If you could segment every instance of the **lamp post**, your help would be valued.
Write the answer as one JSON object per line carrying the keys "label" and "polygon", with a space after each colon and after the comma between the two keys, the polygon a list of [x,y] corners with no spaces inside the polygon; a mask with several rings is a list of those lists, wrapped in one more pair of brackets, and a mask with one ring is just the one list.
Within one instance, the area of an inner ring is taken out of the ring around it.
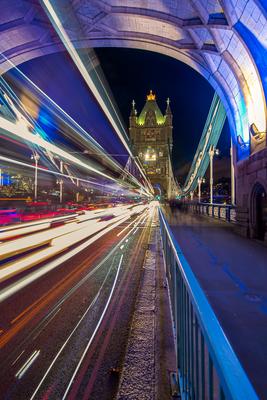
{"label": "lamp post", "polygon": [[235,179],[234,162],[234,153],[232,137],[231,138],[231,146],[230,150],[231,166],[231,201],[232,205],[235,205]]}
{"label": "lamp post", "polygon": [[199,204],[201,201],[201,187],[202,183],[205,183],[205,178],[203,178],[199,177],[198,180],[198,194]]}
{"label": "lamp post", "polygon": [[31,160],[32,158],[35,162],[35,173],[34,190],[34,200],[37,201],[37,197],[38,183],[38,163],[40,159],[39,153],[35,152],[31,155]]}
{"label": "lamp post", "polygon": [[79,182],[80,182],[78,178],[77,179],[77,185],[76,200],[77,204],[79,201],[79,188],[78,190],[79,186]]}
{"label": "lamp post", "polygon": [[55,182],[58,184],[59,184],[60,194],[59,198],[60,204],[62,204],[63,198],[63,179],[59,179]]}
{"label": "lamp post", "polygon": [[209,152],[210,162],[210,204],[214,203],[213,202],[213,161],[214,155],[219,155],[219,150],[212,145],[210,148]]}
{"label": "lamp post", "polygon": [[[60,195],[59,198],[60,204],[62,204],[63,198],[63,179],[61,178],[57,180],[56,183],[59,184]],[[62,175],[64,171],[64,164],[62,160],[60,160],[60,172]]]}

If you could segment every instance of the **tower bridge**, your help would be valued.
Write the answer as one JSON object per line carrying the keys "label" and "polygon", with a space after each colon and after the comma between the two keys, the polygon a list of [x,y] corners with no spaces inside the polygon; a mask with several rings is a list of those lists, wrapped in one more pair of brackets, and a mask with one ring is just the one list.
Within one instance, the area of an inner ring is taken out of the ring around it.
{"label": "tower bridge", "polygon": [[[0,211],[0,359],[3,367],[0,372],[0,393],[11,399],[59,398],[103,400],[147,398],[153,400],[176,396],[188,400],[246,400],[267,399],[266,373],[267,363],[266,334],[267,275],[266,260],[267,221],[266,76],[267,7],[263,0],[157,0],[151,1],[133,0],[32,0],[2,0],[0,4],[0,139],[1,143],[0,158],[3,167],[34,172],[34,201],[24,205],[24,211],[14,203],[23,199],[7,198],[15,206]],[[125,47],[157,52],[181,61],[199,72],[212,86],[216,93],[190,170],[184,186],[177,184],[172,168],[173,127],[170,99],[163,113],[157,105],[157,95],[151,89],[144,104],[132,104],[129,120],[129,138],[93,51],[94,47]],[[19,72],[23,86],[33,88],[38,100],[47,106],[57,121],[58,136],[54,141],[37,124],[34,104],[18,97],[5,80],[5,73],[29,60],[63,51],[67,52],[102,113],[126,153],[112,155],[39,88]],[[229,121],[231,136],[232,206],[213,205],[212,186],[214,178],[210,175],[210,204],[201,204],[201,184],[210,161],[210,170],[225,117]],[[185,210],[152,201],[157,194],[163,199],[191,196],[198,186],[199,198]],[[50,191],[42,186],[46,174],[53,174],[57,202],[39,201]],[[0,165],[0,191],[5,193]],[[187,211],[192,210],[208,214],[202,217]],[[116,156],[125,157],[125,163],[119,163]],[[68,181],[72,191],[63,192]],[[79,201],[81,191],[86,201]]]}
{"label": "tower bridge", "polygon": [[145,105],[139,115],[136,110],[134,101],[133,100],[129,123],[129,134],[134,155],[139,158],[148,177],[154,188],[155,193],[160,197],[168,199],[174,198],[178,193],[178,189],[174,183],[174,179],[171,160],[171,156],[173,144],[172,129],[172,114],[170,106],[170,99],[167,99],[167,105],[164,117],[158,106],[156,99],[156,95],[151,90],[147,96]]}

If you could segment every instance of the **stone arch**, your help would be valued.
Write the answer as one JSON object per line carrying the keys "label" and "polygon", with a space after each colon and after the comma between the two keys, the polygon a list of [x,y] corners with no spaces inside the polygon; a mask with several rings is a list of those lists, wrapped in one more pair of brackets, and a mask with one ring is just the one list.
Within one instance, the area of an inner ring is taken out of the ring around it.
{"label": "stone arch", "polygon": [[[266,131],[266,107],[267,85],[265,78],[265,56],[258,63],[261,52],[266,48],[267,26],[266,8],[262,0],[237,0],[233,1],[219,0],[204,2],[197,0],[179,0],[179,2],[155,0],[152,7],[150,2],[123,0],[77,0],[69,3],[67,12],[72,12],[81,29],[75,30],[72,26],[66,27],[74,43],[79,47],[129,47],[159,52],[184,62],[196,70],[206,78],[218,93],[225,107],[234,139],[239,135],[248,142],[250,125],[255,123],[259,131]],[[22,0],[3,1],[0,20],[0,51],[16,65],[32,58],[63,50],[40,5]],[[10,66],[4,57],[0,62],[0,73],[6,71]],[[83,31],[82,40],[76,33]],[[256,98],[257,108],[253,103]]]}

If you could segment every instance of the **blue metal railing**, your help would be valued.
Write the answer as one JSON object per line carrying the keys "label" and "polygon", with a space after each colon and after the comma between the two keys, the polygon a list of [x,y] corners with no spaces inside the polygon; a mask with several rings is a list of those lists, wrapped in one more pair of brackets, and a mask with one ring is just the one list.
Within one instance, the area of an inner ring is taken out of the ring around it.
{"label": "blue metal railing", "polygon": [[167,277],[169,286],[174,326],[176,336],[177,366],[182,400],[213,400],[217,399],[224,400],[254,400],[259,399],[230,344],[206,297],[183,254],[161,210],[159,210],[159,215]]}
{"label": "blue metal railing", "polygon": [[236,222],[236,210],[235,206],[229,205],[218,204],[198,203],[184,203],[187,208],[191,211],[198,214],[208,215],[208,216],[226,221],[231,222]]}

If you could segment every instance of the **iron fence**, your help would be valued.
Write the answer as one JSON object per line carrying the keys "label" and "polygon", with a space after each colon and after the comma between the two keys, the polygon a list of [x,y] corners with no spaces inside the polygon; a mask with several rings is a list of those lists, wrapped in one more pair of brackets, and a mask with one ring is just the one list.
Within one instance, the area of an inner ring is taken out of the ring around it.
{"label": "iron fence", "polygon": [[169,287],[175,335],[177,359],[177,367],[181,398],[185,400],[256,400],[258,397],[229,342],[204,293],[195,277],[178,244],[161,210],[159,209],[160,224],[166,268],[166,273]]}

